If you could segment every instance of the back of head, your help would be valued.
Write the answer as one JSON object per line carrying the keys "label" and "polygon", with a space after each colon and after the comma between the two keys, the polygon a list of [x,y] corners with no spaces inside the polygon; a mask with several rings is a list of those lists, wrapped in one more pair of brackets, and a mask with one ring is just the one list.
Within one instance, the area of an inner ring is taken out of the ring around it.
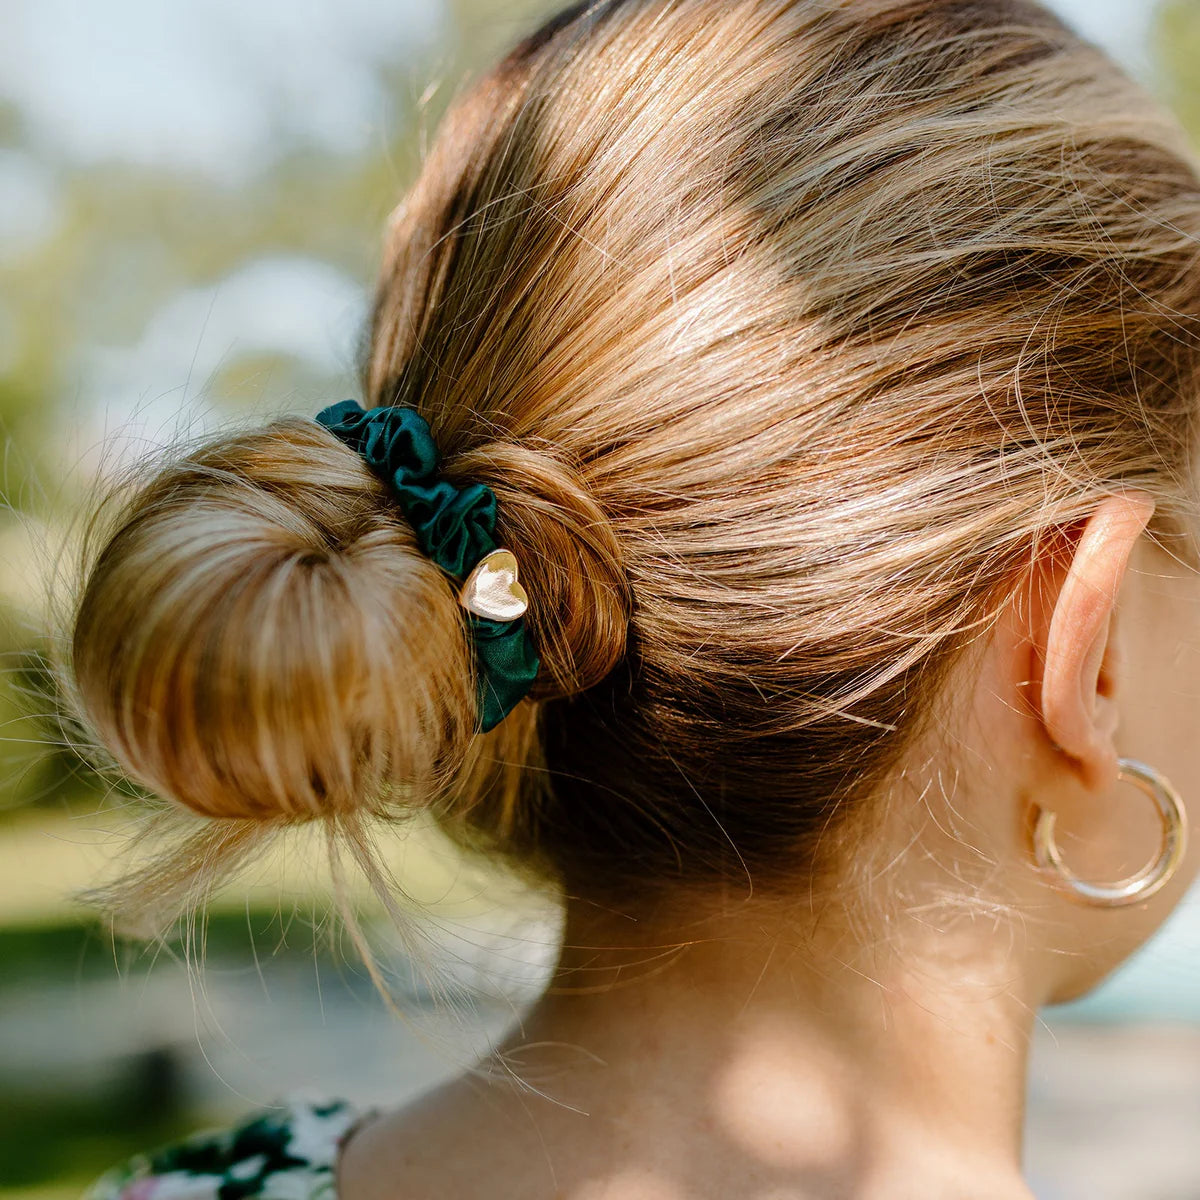
{"label": "back of head", "polygon": [[429,422],[451,480],[484,482],[498,494],[497,538],[518,556],[542,671],[532,693],[494,731],[478,735],[467,627],[450,581],[417,548],[402,513],[356,454],[300,417],[209,441],[131,492],[97,543],[75,618],[71,660],[80,715],[122,768],[146,786],[216,820],[274,821],[430,809],[452,835],[594,896],[650,899],[731,881],[834,880],[885,781],[934,713],[950,668],[988,623],[1033,544],[1121,483],[1156,496],[1155,535],[1182,540],[1194,518],[1191,470],[1200,346],[1200,179],[1179,127],[1100,52],[1028,0],[603,0],[566,11],[517,48],[452,108],[415,184],[390,223],[363,375],[364,403],[413,405]]}

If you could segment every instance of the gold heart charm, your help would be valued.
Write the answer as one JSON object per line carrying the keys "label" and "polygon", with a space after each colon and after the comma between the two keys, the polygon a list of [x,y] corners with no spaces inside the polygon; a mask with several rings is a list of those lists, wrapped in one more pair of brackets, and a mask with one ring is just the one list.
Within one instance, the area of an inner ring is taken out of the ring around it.
{"label": "gold heart charm", "polygon": [[488,554],[478,562],[464,582],[459,593],[459,603],[477,616],[499,621],[514,620],[522,615],[528,608],[528,595],[517,580],[518,572],[517,560],[510,550],[499,548]]}

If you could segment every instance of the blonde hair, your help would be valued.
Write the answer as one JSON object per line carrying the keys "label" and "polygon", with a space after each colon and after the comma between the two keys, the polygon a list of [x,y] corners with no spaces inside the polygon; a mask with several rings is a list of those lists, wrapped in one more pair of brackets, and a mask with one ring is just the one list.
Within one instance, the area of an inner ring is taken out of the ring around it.
{"label": "blonde hair", "polygon": [[364,404],[412,404],[427,418],[451,480],[484,482],[498,494],[498,540],[518,556],[542,671],[532,694],[491,733],[475,736],[473,662],[452,581],[422,554],[394,501],[357,455],[307,417],[221,435],[145,470],[91,525],[65,669],[77,718],[131,780],[214,821],[205,844],[141,879],[129,900],[160,896],[263,828],[316,818],[351,834],[358,814],[431,813],[462,845],[501,857],[584,896],[661,897],[726,881],[834,880],[879,791],[931,714],[953,664],[990,623],[1034,547],[1122,486],[1145,488],[1159,502],[1152,531],[1164,546],[1194,528],[1192,457],[1200,376],[1200,171],[1177,122],[1099,51],[1028,0],[603,0],[565,11],[518,47],[455,104],[389,229],[363,370]]}

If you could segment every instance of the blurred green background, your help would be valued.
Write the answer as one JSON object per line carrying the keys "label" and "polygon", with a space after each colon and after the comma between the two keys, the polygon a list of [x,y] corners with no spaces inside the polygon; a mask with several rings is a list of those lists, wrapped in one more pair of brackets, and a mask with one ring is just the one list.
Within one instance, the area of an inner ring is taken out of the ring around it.
{"label": "blurred green background", "polygon": [[[213,905],[204,971],[188,970],[182,941],[166,954],[113,943],[71,896],[117,861],[138,799],[91,776],[39,718],[48,692],[46,594],[55,579],[51,555],[97,475],[183,432],[285,411],[307,414],[358,391],[354,368],[385,218],[416,171],[426,139],[459,82],[555,6],[532,0],[350,0],[234,5],[218,0],[4,0],[0,64],[0,482],[0,1200],[69,1198],[120,1156],[295,1089],[346,1093],[361,1102],[395,1102],[453,1071],[534,996],[553,955],[557,915],[549,902],[473,872],[426,830],[397,846],[398,864],[448,972],[474,1000],[447,1016],[399,946],[389,961],[413,1018],[405,1024],[387,1011],[351,955],[329,942],[314,848],[295,844]],[[1200,1198],[1200,907],[1192,896],[1136,959],[1084,1001],[1046,1012],[1034,1051],[1027,1160],[1039,1200]],[[1117,54],[1200,135],[1200,0],[1061,0],[1053,6]]]}

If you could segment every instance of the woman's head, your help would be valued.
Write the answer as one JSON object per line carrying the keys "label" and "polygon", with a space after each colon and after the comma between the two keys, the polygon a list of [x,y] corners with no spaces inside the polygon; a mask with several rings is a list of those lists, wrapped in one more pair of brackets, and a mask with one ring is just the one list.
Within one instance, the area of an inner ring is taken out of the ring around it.
{"label": "woman's head", "polygon": [[518,556],[542,672],[532,694],[491,733],[476,737],[471,657],[451,582],[420,554],[395,504],[356,455],[310,421],[294,418],[211,441],[132,493],[102,530],[71,642],[79,711],[121,766],[144,784],[210,816],[260,818],[429,807],[459,839],[560,878],[573,894],[648,906],[707,891],[843,887],[850,864],[870,875],[890,809],[920,751],[955,803],[949,770],[964,691],[1022,591],[1031,564],[1063,561],[1105,496],[1137,493],[1155,501],[1149,532],[1176,555],[1190,555],[1196,501],[1192,462],[1200,370],[1200,181],[1178,126],[1093,47],[1026,0],[612,0],[569,10],[522,44],[451,109],[415,185],[391,220],[363,374],[364,404],[412,404],[428,420],[450,479],[487,483],[498,495],[497,539]]}

